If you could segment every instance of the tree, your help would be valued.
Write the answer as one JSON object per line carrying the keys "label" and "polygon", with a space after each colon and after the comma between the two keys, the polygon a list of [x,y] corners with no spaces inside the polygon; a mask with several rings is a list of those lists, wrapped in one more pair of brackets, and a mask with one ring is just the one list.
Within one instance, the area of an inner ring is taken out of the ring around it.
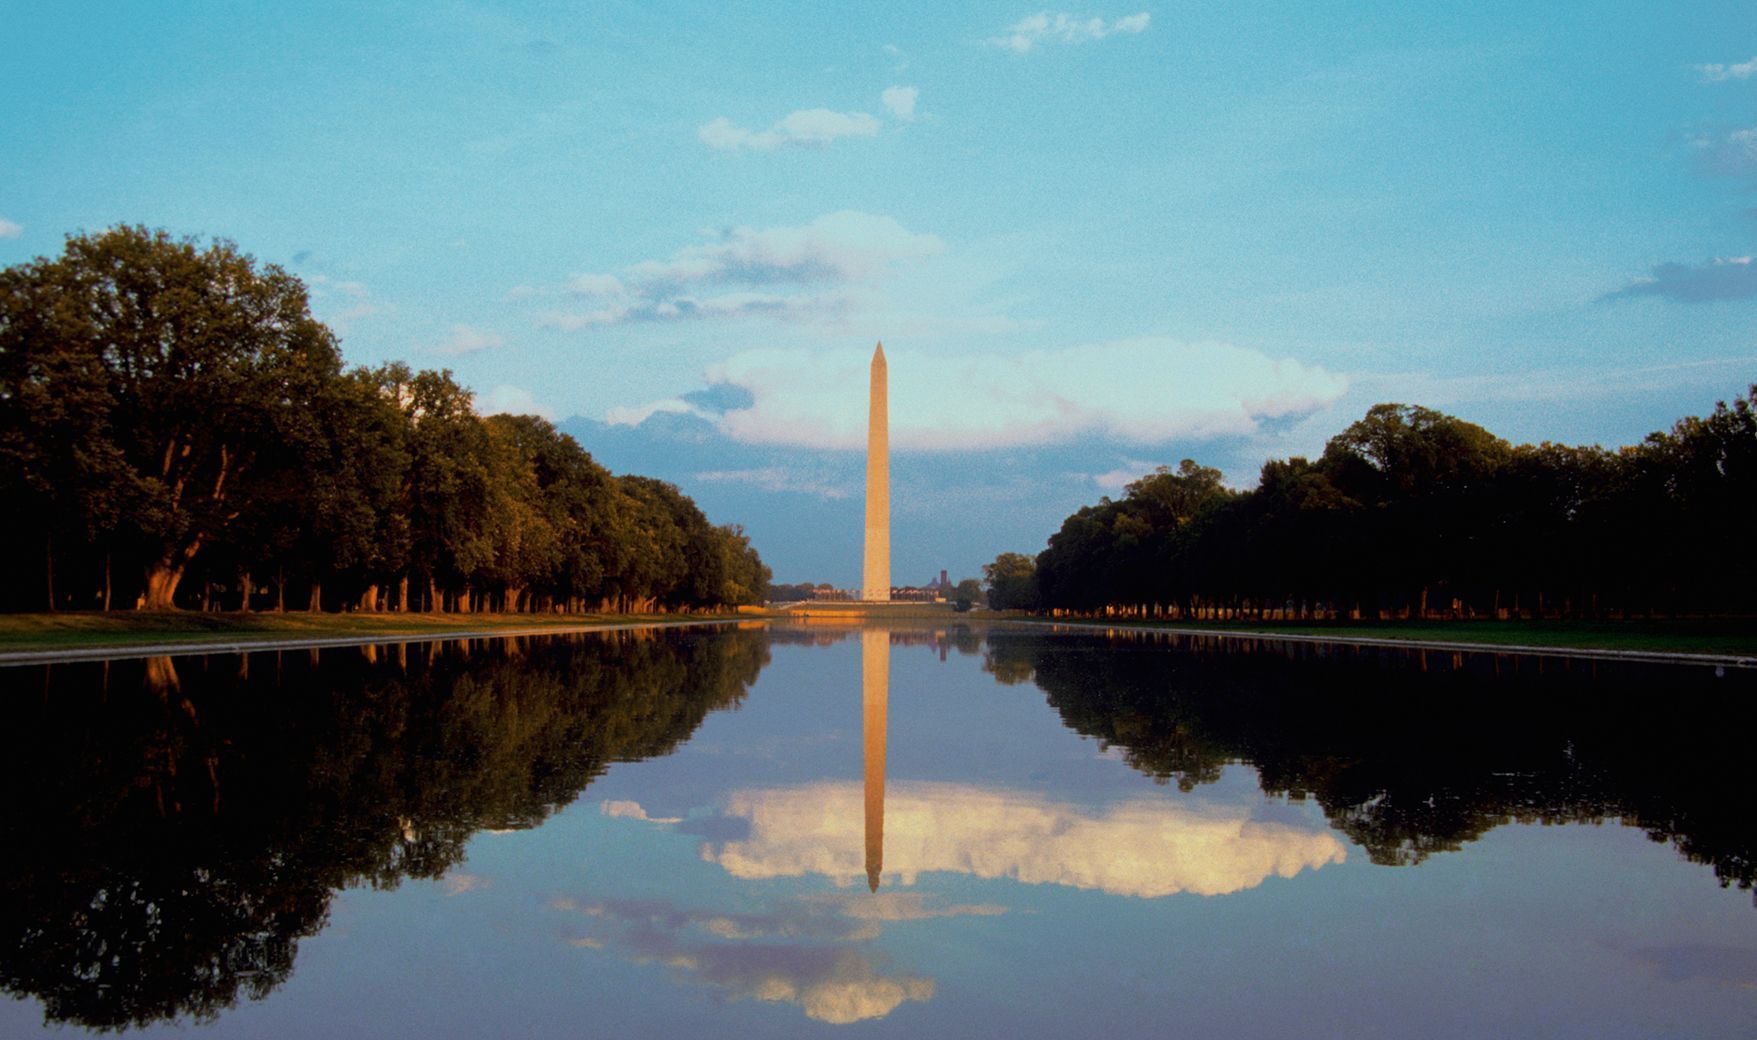
{"label": "tree", "polygon": [[741,525],[721,525],[715,530],[724,560],[725,583],[719,594],[719,602],[732,606],[760,604],[769,598],[771,571],[761,560]]}
{"label": "tree", "polygon": [[999,554],[994,561],[982,567],[987,589],[987,604],[996,610],[1032,610],[1038,607],[1038,591],[1036,585],[1036,560],[1023,554],[1007,552]]}
{"label": "tree", "polygon": [[[44,581],[41,597],[24,600],[57,609],[55,534],[61,533],[64,551],[84,543],[102,547],[105,557],[116,548],[123,519],[138,508],[141,489],[137,476],[124,460],[111,428],[115,402],[101,357],[80,339],[86,320],[64,289],[66,272],[44,258],[0,273],[0,485],[10,490],[0,502],[0,513],[27,551],[41,546]],[[106,564],[102,607],[109,608],[109,568]]]}
{"label": "tree", "polygon": [[984,601],[984,592],[981,582],[973,578],[968,578],[960,581],[952,591],[950,597],[959,611],[967,611]]}
{"label": "tree", "polygon": [[273,478],[273,450],[288,427],[307,417],[322,386],[340,376],[340,356],[334,337],[310,316],[303,285],[275,265],[260,266],[225,240],[200,248],[195,240],[123,225],[102,233],[69,237],[63,257],[10,271],[5,298],[8,364],[27,384],[35,373],[53,372],[55,385],[81,388],[77,423],[87,427],[90,459],[45,459],[48,470],[84,472],[101,492],[76,493],[82,504],[68,507],[100,521],[107,514],[93,505],[125,491],[131,498],[126,535],[138,543],[143,569],[142,607],[169,609],[187,568],[204,546],[226,537],[253,485]]}
{"label": "tree", "polygon": [[478,416],[471,393],[446,371],[414,371],[400,363],[343,373],[335,337],[310,316],[304,286],[274,265],[260,265],[224,240],[205,245],[126,225],[69,239],[64,254],[0,270],[0,520],[14,536],[12,572],[41,578],[0,590],[0,608],[111,605],[117,561],[126,573],[123,598],[149,609],[174,609],[187,576],[202,606],[249,608],[260,577],[271,576],[277,609],[284,605],[288,580],[304,586],[312,610],[339,603],[354,609],[487,609],[583,609],[589,602],[691,610],[759,601],[770,576],[741,528],[715,526],[675,486],[637,476],[612,477],[574,441],[537,416]]}
{"label": "tree", "polygon": [[486,428],[473,409],[473,396],[446,371],[415,373],[399,394],[409,427],[410,478],[408,491],[412,569],[426,577],[430,609],[443,610],[449,593],[462,597],[459,609],[470,610],[468,579],[492,560],[493,542],[489,527],[492,505],[492,449]]}

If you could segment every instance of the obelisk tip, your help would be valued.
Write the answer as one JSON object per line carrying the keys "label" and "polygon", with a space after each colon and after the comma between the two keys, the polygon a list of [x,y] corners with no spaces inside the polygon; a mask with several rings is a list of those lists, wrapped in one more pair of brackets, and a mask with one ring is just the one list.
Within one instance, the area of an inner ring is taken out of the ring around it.
{"label": "obelisk tip", "polygon": [[882,345],[882,341],[879,341],[876,346],[874,355],[875,359],[881,359],[884,357],[884,353]]}

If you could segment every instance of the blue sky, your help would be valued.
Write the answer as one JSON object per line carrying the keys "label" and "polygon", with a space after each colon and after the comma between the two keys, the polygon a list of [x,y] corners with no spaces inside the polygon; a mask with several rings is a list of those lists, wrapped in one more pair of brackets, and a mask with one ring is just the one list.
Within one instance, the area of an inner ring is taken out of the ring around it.
{"label": "blue sky", "polygon": [[129,222],[224,238],[305,278],[350,362],[452,367],[486,410],[535,410],[556,420],[611,466],[673,479],[719,522],[743,522],[781,580],[858,581],[863,364],[879,338],[891,357],[896,580],[971,574],[1000,550],[1036,551],[1064,516],[1154,465],[1192,456],[1248,487],[1264,458],[1312,453],[1377,400],[1429,404],[1515,439],[1624,444],[1741,391],[1757,372],[1757,8],[1748,3],[1488,5],[1440,13],[1403,4],[831,5],[481,4],[2,4],[7,60],[0,62],[0,264],[57,252],[66,233]]}

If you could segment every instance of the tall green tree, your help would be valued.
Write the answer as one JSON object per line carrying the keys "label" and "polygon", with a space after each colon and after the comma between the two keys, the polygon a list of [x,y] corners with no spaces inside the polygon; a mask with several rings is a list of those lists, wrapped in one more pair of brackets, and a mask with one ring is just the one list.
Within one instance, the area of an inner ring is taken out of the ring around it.
{"label": "tall green tree", "polygon": [[490,523],[493,504],[492,449],[486,428],[473,409],[473,395],[446,371],[415,373],[398,393],[409,428],[410,479],[408,491],[412,568],[425,579],[430,609],[444,610],[448,602],[461,600],[460,608],[469,609],[467,580],[492,561],[493,545]]}
{"label": "tall green tree", "polygon": [[988,606],[996,610],[1034,610],[1040,604],[1036,580],[1036,561],[1031,557],[1018,553],[1000,553],[994,561],[982,567],[986,585]]}
{"label": "tall green tree", "polygon": [[72,236],[61,258],[26,267],[12,278],[35,283],[24,294],[38,310],[35,351],[51,358],[91,394],[87,421],[101,423],[103,487],[133,492],[128,533],[142,547],[142,607],[170,609],[188,566],[203,547],[226,536],[254,485],[272,477],[273,451],[289,427],[307,418],[324,385],[340,376],[340,356],[333,335],[310,315],[304,286],[277,266],[258,264],[227,241],[200,244],[143,228],[124,226],[93,235]]}
{"label": "tall green tree", "polygon": [[126,522],[141,508],[144,490],[140,476],[123,456],[112,425],[116,402],[102,355],[89,341],[90,321],[67,286],[69,273],[63,265],[43,259],[0,271],[0,485],[10,492],[0,498],[0,513],[30,559],[39,549],[43,580],[37,595],[23,601],[55,610],[65,593],[57,594],[55,574],[57,534],[63,559],[85,546],[96,547],[106,557],[104,608],[108,610],[108,556],[118,550]]}

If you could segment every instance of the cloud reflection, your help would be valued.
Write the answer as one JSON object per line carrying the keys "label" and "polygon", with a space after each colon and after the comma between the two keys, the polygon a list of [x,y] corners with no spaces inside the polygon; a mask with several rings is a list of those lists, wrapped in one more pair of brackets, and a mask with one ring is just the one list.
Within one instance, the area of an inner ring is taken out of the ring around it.
{"label": "cloud reflection", "polygon": [[[583,905],[567,898],[551,902],[551,909],[584,915],[593,931],[613,933],[607,938],[594,934],[569,938],[569,944],[581,949],[614,951],[638,963],[657,963],[711,986],[731,998],[797,1005],[811,1019],[834,1024],[846,1024],[886,1016],[905,1002],[931,1000],[936,988],[932,979],[909,974],[884,974],[866,954],[839,944],[876,938],[879,927],[871,920],[851,921],[840,899],[808,900],[770,914],[727,914],[681,910],[665,904],[613,901]],[[1005,912],[999,908],[932,908],[918,901],[890,901],[894,921],[972,912]]]}
{"label": "cloud reflection", "polygon": [[[1329,832],[1252,819],[1241,811],[1190,808],[1157,800],[1131,800],[1096,810],[1052,801],[1029,794],[957,784],[916,782],[893,785],[886,800],[884,875],[908,885],[925,872],[944,871],[1148,898],[1184,892],[1215,896],[1255,887],[1271,876],[1287,877],[1346,859],[1345,846]],[[730,795],[725,815],[749,821],[747,838],[703,844],[702,855],[734,876],[748,880],[818,874],[845,886],[864,879],[862,786],[855,783],[822,783],[793,788],[746,790]]]}

